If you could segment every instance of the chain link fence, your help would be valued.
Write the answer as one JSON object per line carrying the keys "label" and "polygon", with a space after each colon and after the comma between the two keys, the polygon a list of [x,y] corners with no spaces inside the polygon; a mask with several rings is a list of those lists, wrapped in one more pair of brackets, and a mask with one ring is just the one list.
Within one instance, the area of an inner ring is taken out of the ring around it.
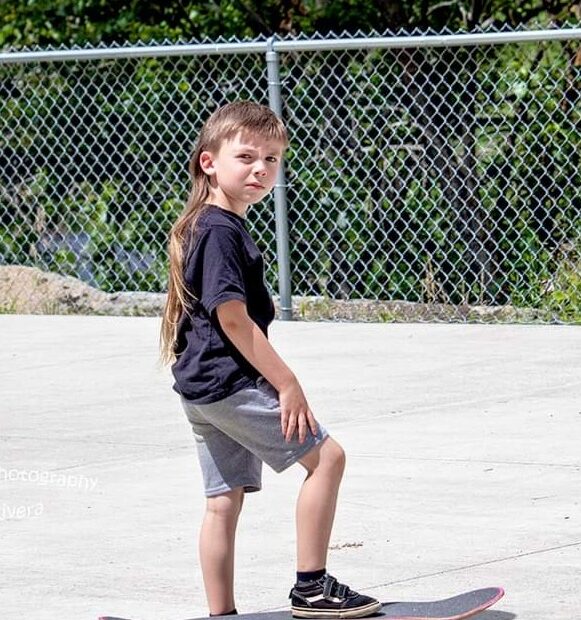
{"label": "chain link fence", "polygon": [[[510,321],[579,323],[581,313],[581,169],[579,160],[581,29],[570,28],[515,42],[518,33],[497,33],[479,40],[479,35],[424,37],[273,39],[279,69],[281,110],[292,140],[285,166],[286,188],[281,188],[288,215],[290,266],[295,315],[341,316],[333,308],[375,307],[373,317],[380,320]],[[183,208],[189,188],[187,165],[199,127],[215,108],[234,99],[252,99],[271,106],[266,65],[267,42],[258,40],[236,44],[105,48],[42,53],[32,51],[0,54],[0,111],[2,122],[0,153],[0,312],[110,312],[116,301],[131,299],[129,312],[139,313],[137,300],[160,304],[167,286],[167,241],[170,227]],[[268,264],[267,278],[275,291],[279,289],[274,197],[249,210],[250,225]]]}

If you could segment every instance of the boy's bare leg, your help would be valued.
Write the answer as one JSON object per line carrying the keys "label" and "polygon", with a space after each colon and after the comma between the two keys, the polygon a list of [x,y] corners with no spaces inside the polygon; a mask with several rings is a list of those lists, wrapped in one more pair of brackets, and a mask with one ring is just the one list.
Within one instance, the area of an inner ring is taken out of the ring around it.
{"label": "boy's bare leg", "polygon": [[235,608],[233,583],[234,579],[234,553],[236,528],[244,497],[244,491],[241,487],[216,497],[207,498],[207,506],[200,533],[199,548],[201,565],[210,614],[223,614],[231,611]]}
{"label": "boy's bare leg", "polygon": [[297,571],[316,571],[326,567],[327,553],[335,512],[337,496],[345,465],[345,454],[341,446],[329,436],[299,461],[308,472],[299,494],[296,510],[297,544]]}

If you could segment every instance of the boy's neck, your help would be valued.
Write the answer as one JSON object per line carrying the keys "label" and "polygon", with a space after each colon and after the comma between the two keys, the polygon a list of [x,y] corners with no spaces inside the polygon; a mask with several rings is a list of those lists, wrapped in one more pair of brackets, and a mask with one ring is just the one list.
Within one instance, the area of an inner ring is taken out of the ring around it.
{"label": "boy's neck", "polygon": [[204,204],[210,205],[233,214],[243,219],[246,219],[246,215],[247,209],[242,213],[230,207],[225,206],[214,201],[206,200]]}
{"label": "boy's neck", "polygon": [[246,215],[248,207],[247,205],[243,210],[238,210],[229,206],[225,206],[214,201],[208,201],[208,203],[234,214],[242,218],[246,218]]}

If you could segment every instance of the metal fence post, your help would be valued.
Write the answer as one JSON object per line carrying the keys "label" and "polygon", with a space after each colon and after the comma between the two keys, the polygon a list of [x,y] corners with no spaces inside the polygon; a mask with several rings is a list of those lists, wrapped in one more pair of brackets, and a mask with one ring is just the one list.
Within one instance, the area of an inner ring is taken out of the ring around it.
{"label": "metal fence post", "polygon": [[[282,320],[292,320],[292,305],[289,244],[287,205],[286,180],[283,161],[281,165],[274,190],[278,272],[280,303],[280,313]],[[282,119],[282,111],[278,55],[273,46],[274,37],[270,37],[267,42],[267,49],[266,56],[268,76],[269,102],[271,109]]]}

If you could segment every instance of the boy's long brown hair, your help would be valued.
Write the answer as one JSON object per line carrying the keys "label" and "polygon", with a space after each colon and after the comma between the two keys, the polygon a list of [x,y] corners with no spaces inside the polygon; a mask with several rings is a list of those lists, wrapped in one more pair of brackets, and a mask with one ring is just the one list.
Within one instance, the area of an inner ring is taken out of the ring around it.
{"label": "boy's long brown hair", "polygon": [[238,133],[247,131],[268,140],[280,141],[286,149],[288,142],[286,128],[282,122],[270,108],[251,101],[238,101],[225,105],[214,112],[206,121],[198,137],[189,165],[189,170],[192,180],[192,188],[183,212],[171,228],[169,242],[169,274],[168,293],[163,315],[160,338],[160,362],[165,365],[175,362],[176,356],[175,348],[178,324],[183,313],[192,309],[195,299],[194,292],[188,289],[184,279],[184,250],[186,241],[190,241],[195,231],[196,223],[209,194],[209,178],[203,171],[200,165],[200,155],[204,150],[217,154],[223,142],[235,138]]}

